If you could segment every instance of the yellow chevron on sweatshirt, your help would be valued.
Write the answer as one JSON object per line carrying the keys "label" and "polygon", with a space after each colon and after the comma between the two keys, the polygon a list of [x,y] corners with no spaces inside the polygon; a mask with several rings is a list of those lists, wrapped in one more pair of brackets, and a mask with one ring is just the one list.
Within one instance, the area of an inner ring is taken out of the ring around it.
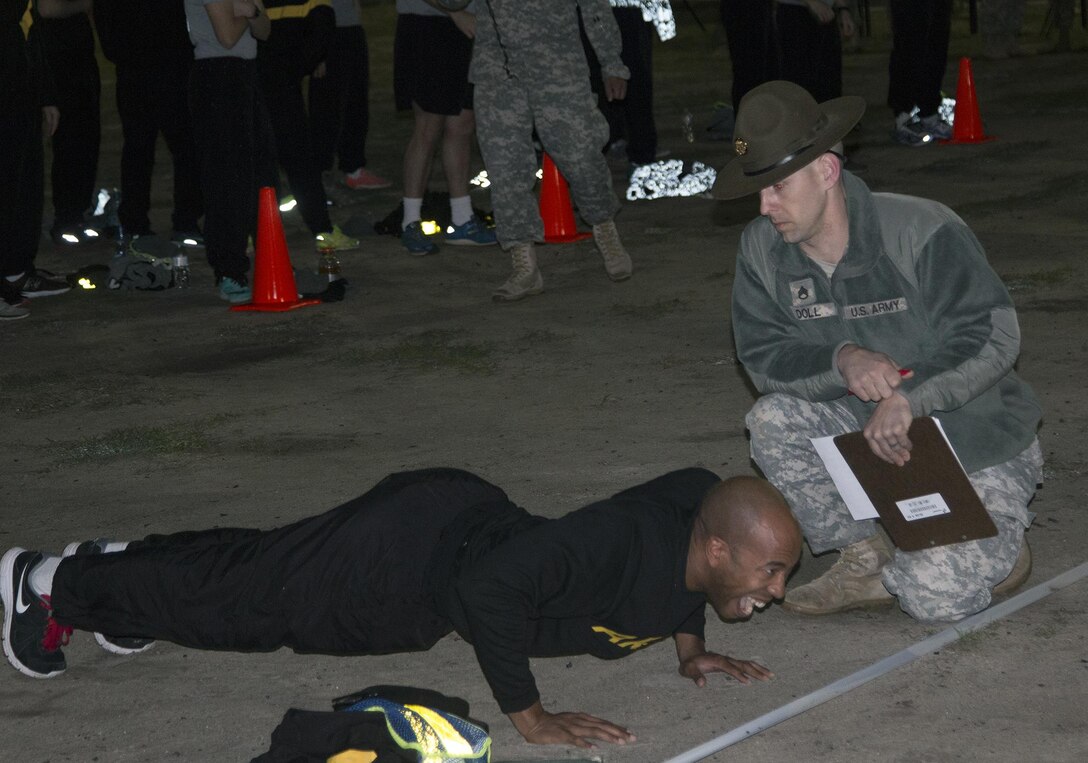
{"label": "yellow chevron on sweatshirt", "polygon": [[269,19],[274,22],[278,20],[304,18],[314,9],[318,7],[331,7],[331,0],[284,0],[283,5],[266,6],[265,11]]}

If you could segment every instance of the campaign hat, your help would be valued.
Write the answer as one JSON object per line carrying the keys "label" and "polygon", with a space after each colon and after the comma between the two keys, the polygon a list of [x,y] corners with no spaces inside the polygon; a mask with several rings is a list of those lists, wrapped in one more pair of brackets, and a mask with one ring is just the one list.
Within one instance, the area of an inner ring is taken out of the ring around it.
{"label": "campaign hat", "polygon": [[787,81],[771,81],[758,86],[747,93],[741,100],[735,124],[733,142],[734,156],[718,173],[710,194],[719,199],[736,199],[774,184],[807,165],[841,141],[859,121],[865,109],[865,100],[857,96],[845,96],[818,103],[803,87]]}

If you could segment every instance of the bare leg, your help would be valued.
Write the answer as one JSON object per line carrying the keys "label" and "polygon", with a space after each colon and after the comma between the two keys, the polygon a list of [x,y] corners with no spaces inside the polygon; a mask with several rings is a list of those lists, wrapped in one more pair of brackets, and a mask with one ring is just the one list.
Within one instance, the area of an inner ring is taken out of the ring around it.
{"label": "bare leg", "polygon": [[406,147],[404,159],[404,186],[406,198],[422,198],[424,194],[430,174],[433,154],[443,130],[444,116],[423,111],[418,105],[413,103],[414,121],[413,133]]}
{"label": "bare leg", "polygon": [[445,117],[442,141],[442,162],[451,197],[461,197],[469,195],[469,170],[472,144],[475,133],[475,125],[474,110],[464,108],[459,115]]}

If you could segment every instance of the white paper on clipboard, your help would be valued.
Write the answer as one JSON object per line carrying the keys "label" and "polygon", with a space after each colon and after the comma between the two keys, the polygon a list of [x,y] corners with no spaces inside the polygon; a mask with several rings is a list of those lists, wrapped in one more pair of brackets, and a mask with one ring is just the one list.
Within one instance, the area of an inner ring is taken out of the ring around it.
{"label": "white paper on clipboard", "polygon": [[823,461],[828,472],[851,514],[855,520],[875,519],[879,518],[877,511],[850,468],[834,443],[834,435],[817,438],[810,438],[818,454]]}
{"label": "white paper on clipboard", "polygon": [[[875,519],[879,518],[877,511],[833,441],[836,435],[810,439],[852,516],[856,520]],[[933,417],[934,422],[955,456],[959,463],[959,458],[948,439],[939,419]]]}

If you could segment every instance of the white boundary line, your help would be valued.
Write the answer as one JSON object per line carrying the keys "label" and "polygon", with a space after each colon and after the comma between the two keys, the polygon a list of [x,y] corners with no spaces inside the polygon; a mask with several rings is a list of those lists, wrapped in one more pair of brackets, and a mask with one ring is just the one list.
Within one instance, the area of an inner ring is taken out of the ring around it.
{"label": "white boundary line", "polygon": [[667,760],[663,763],[695,763],[734,744],[804,712],[936,650],[990,624],[1088,576],[1088,561],[1052,579],[967,618],[901,651],[770,712],[690,750]]}

